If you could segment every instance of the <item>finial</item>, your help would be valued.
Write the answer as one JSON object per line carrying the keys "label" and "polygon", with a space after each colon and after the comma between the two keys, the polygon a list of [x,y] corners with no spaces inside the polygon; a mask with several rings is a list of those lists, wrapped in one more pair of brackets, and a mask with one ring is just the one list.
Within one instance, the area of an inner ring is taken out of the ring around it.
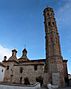
{"label": "finial", "polygon": [[24,44],[24,48],[26,48],[26,44]]}

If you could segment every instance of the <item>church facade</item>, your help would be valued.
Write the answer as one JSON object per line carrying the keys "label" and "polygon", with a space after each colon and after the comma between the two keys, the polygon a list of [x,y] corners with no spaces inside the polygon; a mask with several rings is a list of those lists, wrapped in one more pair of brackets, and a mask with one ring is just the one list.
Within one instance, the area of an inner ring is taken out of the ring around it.
{"label": "church facade", "polygon": [[31,60],[27,58],[27,51],[25,48],[22,52],[22,56],[18,59],[16,56],[16,52],[17,53],[16,49],[12,50],[12,55],[8,60],[5,55],[4,57],[4,61],[3,59],[2,63],[5,67],[6,65],[5,75],[4,73],[4,78],[3,82],[13,83],[18,84],[33,84],[37,82],[38,81],[44,84],[45,85],[49,83],[56,84],[60,86],[64,86],[68,77],[67,64],[67,60],[63,60],[63,58],[61,54],[61,50],[60,45],[59,35],[57,27],[53,9],[49,7],[48,7],[44,9],[44,18],[45,34],[45,44],[46,50],[45,48],[46,54],[46,58],[44,59],[35,60]]}

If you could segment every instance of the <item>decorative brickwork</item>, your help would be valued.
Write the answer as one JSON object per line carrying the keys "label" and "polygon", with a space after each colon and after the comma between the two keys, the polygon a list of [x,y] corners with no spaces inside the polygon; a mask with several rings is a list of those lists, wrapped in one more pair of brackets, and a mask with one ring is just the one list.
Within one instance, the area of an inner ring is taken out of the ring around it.
{"label": "decorative brickwork", "polygon": [[[63,59],[61,53],[60,45],[59,34],[57,29],[56,20],[55,22],[54,12],[52,8],[48,7],[44,9],[44,20],[45,24],[44,22],[45,28],[45,33],[46,39],[45,40],[46,44],[45,42],[46,48],[46,61],[47,59],[45,66],[46,67],[45,70],[47,73],[50,73],[50,77],[49,81],[48,81],[49,83],[51,78],[51,81],[54,85],[54,83],[57,84],[59,84],[59,86],[64,86],[65,83],[64,78],[65,78],[64,75],[64,70],[66,73],[67,71],[65,71],[65,68],[66,66],[68,66],[63,63]],[[55,76],[54,77],[51,75],[55,74]],[[60,82],[57,83],[56,79],[57,80]],[[59,74],[59,78],[58,76]]]}

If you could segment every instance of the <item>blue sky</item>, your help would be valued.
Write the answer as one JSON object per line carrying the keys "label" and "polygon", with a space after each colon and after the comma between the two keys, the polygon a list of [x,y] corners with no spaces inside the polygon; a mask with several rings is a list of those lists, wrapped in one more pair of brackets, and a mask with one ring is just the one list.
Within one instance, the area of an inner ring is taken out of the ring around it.
{"label": "blue sky", "polygon": [[63,58],[68,60],[68,70],[70,74],[71,72],[71,66],[70,68],[71,62],[71,29],[71,0],[0,0],[0,60],[2,60],[4,55],[8,55],[7,56],[11,55],[11,50],[15,48],[18,50],[17,56],[20,57],[22,53],[22,49],[23,50],[25,46],[28,52],[28,58],[31,59],[36,59],[45,58],[45,35],[44,23],[43,11],[45,7],[49,6],[53,8],[55,13],[55,17],[57,22],[57,25],[60,37],[60,41],[62,54]]}

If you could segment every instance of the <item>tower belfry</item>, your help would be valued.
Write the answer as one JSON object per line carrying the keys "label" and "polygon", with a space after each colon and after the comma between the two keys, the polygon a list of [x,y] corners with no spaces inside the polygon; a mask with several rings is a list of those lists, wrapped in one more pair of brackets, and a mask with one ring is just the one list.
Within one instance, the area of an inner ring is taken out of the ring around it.
{"label": "tower belfry", "polygon": [[46,8],[44,11],[44,17],[45,23],[44,21],[45,25],[45,29],[46,39],[46,53],[47,55],[46,56],[47,58],[51,56],[58,55],[56,56],[61,56],[61,53],[59,40],[59,36],[57,28],[56,23],[54,16],[54,12],[52,8]]}
{"label": "tower belfry", "polygon": [[54,74],[57,75],[57,79],[59,75],[60,80],[59,81],[61,85],[61,82],[64,83],[63,73],[64,75],[63,70],[63,59],[61,53],[60,45],[59,34],[57,28],[56,21],[54,16],[54,12],[52,8],[48,7],[44,9],[44,18],[45,32],[45,40],[46,44],[45,42],[46,48],[46,60],[45,69],[44,69],[46,73],[50,73],[51,81],[52,82],[54,83],[54,80],[51,79],[55,76],[53,76]]}

